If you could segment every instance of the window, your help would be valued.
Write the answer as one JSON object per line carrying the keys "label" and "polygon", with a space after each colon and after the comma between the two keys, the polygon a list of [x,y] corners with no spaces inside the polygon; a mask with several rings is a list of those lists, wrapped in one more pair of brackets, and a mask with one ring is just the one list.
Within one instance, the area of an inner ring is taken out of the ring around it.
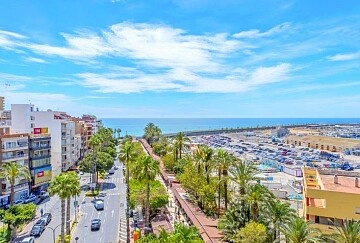
{"label": "window", "polygon": [[360,214],[360,207],[356,207],[355,209],[355,213],[358,214]]}

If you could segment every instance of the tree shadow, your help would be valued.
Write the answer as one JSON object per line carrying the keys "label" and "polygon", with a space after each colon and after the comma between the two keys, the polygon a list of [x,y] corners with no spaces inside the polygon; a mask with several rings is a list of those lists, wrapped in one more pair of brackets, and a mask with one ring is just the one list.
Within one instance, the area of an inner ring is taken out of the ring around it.
{"label": "tree shadow", "polygon": [[117,187],[116,186],[114,183],[103,182],[101,188],[102,191],[107,190],[113,189]]}

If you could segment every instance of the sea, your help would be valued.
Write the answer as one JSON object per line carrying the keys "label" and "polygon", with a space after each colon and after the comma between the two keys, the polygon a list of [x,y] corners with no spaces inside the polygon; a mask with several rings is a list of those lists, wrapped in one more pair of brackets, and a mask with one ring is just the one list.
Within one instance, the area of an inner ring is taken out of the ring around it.
{"label": "sea", "polygon": [[103,124],[106,127],[114,129],[121,128],[121,136],[129,135],[137,137],[144,135],[144,129],[148,123],[153,123],[160,128],[163,134],[175,133],[187,131],[199,131],[232,128],[244,128],[268,126],[300,125],[309,124],[360,124],[360,118],[101,118]]}

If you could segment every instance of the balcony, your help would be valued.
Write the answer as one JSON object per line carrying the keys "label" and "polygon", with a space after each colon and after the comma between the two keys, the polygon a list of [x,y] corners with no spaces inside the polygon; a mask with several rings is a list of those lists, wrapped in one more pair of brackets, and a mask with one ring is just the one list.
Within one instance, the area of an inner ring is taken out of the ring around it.
{"label": "balcony", "polygon": [[29,158],[32,160],[37,160],[41,159],[50,158],[51,156],[51,154],[45,154],[41,155],[35,155]]}
{"label": "balcony", "polygon": [[20,143],[22,144],[12,145],[6,145],[8,146],[2,145],[2,148],[3,152],[15,151],[18,150],[27,149],[28,147],[28,143]]}
{"label": "balcony", "polygon": [[29,149],[30,148],[32,150],[40,150],[49,149],[51,148],[50,144],[41,144],[39,145],[30,145]]}
{"label": "balcony", "polygon": [[8,162],[13,160],[22,159],[26,159],[28,158],[28,154],[24,154],[26,153],[22,154],[16,155],[7,156],[3,156],[2,158],[2,162]]}
{"label": "balcony", "polygon": [[[24,189],[28,189],[29,188],[29,184],[27,182],[25,183],[19,184],[14,186],[15,193],[17,191],[19,191]],[[2,189],[3,193],[10,193],[11,191],[11,187],[9,186],[10,187],[6,187],[6,189]]]}

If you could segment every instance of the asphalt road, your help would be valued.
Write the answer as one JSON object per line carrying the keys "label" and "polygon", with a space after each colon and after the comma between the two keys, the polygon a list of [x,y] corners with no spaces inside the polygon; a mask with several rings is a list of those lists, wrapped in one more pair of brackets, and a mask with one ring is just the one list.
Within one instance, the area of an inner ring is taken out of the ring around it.
{"label": "asphalt road", "polygon": [[[40,202],[37,207],[37,211],[36,216],[32,222],[26,226],[22,234],[20,234],[16,240],[16,242],[20,241],[20,240],[29,235],[32,227],[35,223],[40,217],[40,210],[43,209],[44,213],[50,212],[52,215],[52,220],[46,228],[42,235],[36,239],[36,243],[49,243],[53,242],[53,230],[49,229],[51,228],[55,229],[55,237],[60,236],[61,228],[61,203],[59,197],[55,195],[55,196],[45,199]],[[81,185],[89,184],[89,178],[90,178],[89,174],[84,174],[86,175],[80,176],[80,181]],[[72,198],[71,203],[71,219],[74,219],[75,215],[75,211],[74,204],[75,198]],[[80,197],[76,199],[81,203],[84,197],[85,191],[81,191]]]}
{"label": "asphalt road", "polygon": [[[126,223],[124,210],[126,206],[124,202],[126,190],[125,189],[125,184],[123,184],[123,179],[122,164],[116,160],[115,164],[118,168],[113,175],[110,175],[108,179],[105,179],[101,192],[105,193],[106,197],[101,197],[104,201],[104,210],[100,211],[96,210],[93,203],[94,198],[85,198],[82,203],[80,209],[80,219],[72,235],[72,242],[83,243],[93,242],[102,243],[117,243],[122,237],[123,227],[125,230],[125,237],[126,235]],[[90,227],[91,220],[97,218],[101,219],[101,226],[99,231],[91,231]],[[74,239],[78,237],[77,241]]]}

